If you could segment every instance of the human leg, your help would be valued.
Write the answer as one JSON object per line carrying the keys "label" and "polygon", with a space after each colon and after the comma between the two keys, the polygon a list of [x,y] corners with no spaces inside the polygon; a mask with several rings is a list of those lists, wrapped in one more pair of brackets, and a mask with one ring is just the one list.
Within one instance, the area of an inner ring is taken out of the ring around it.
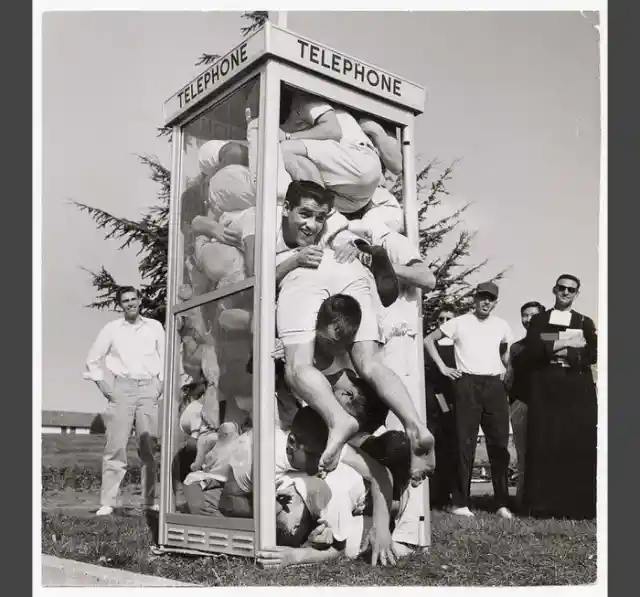
{"label": "human leg", "polygon": [[422,421],[407,389],[400,378],[382,362],[382,353],[378,344],[372,341],[358,341],[353,344],[351,351],[352,360],[358,374],[373,387],[380,399],[384,401],[398,418],[402,424],[410,441],[412,454],[411,480],[412,484],[416,485],[423,481],[426,476],[432,472],[432,466],[426,457],[433,450],[434,444],[433,436]]}
{"label": "human leg", "polygon": [[517,487],[516,500],[518,504],[522,503],[526,465],[527,408],[526,404],[519,400],[515,400],[511,406],[511,411],[510,413],[517,459]]}
{"label": "human leg", "polygon": [[135,417],[135,422],[138,445],[138,453],[142,463],[141,474],[142,495],[145,506],[150,506],[154,504],[156,489],[158,465],[155,456],[158,433],[158,400],[160,392],[159,381],[156,379],[149,382],[141,384],[138,389],[138,399]]}
{"label": "human leg", "polygon": [[127,444],[130,436],[136,409],[135,397],[130,394],[127,382],[116,378],[114,385],[113,398],[103,415],[106,429],[106,442],[103,459],[102,468],[101,505],[113,507],[117,506],[117,499],[118,491],[126,472],[127,456]]}
{"label": "human leg", "polygon": [[456,439],[457,448],[456,453],[457,469],[453,484],[452,501],[454,508],[463,508],[468,507],[469,503],[470,486],[472,470],[476,450],[478,433],[482,413],[480,404],[477,397],[477,393],[475,376],[465,375],[453,382],[453,389],[456,404],[455,415]]}
{"label": "human leg", "polygon": [[509,431],[509,410],[508,399],[502,382],[498,376],[483,380],[481,393],[482,407],[481,423],[485,436],[486,446],[491,468],[492,482],[494,490],[494,495],[497,509],[507,506],[509,501],[508,488],[508,469],[510,457],[508,449]]}

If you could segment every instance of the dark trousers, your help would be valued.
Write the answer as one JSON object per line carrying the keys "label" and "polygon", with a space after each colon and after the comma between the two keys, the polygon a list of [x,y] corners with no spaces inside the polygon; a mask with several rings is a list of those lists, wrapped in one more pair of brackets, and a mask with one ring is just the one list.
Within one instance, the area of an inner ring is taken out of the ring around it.
{"label": "dark trousers", "polygon": [[429,484],[431,508],[441,508],[450,504],[457,463],[456,458],[456,438],[454,412],[454,405],[451,395],[451,388],[447,387],[448,393],[443,395],[450,409],[447,413],[443,412],[436,398],[436,388],[427,382],[425,386],[427,401],[427,427],[434,437],[435,441],[435,451],[436,467]]}
{"label": "dark trousers", "polygon": [[465,507],[469,505],[471,477],[477,444],[479,425],[481,425],[485,435],[486,447],[490,463],[496,508],[508,505],[508,469],[510,456],[508,451],[509,429],[509,404],[504,386],[499,376],[489,376],[464,374],[452,383],[455,397],[455,422],[457,441],[457,469],[452,495],[453,507]]}

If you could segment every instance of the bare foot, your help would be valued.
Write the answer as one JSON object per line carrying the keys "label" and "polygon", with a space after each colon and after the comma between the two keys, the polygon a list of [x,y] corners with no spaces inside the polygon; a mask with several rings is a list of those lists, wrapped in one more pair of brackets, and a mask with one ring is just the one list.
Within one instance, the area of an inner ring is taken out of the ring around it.
{"label": "bare foot", "polygon": [[410,442],[412,455],[411,458],[411,470],[410,477],[412,486],[417,487],[429,476],[434,472],[435,464],[434,437],[426,427],[422,425],[406,432]]}
{"label": "bare foot", "polygon": [[321,458],[318,467],[318,474],[322,479],[329,472],[333,471],[337,467],[342,450],[347,441],[358,431],[359,426],[356,419],[345,413],[344,419],[343,417],[330,429],[326,446]]}

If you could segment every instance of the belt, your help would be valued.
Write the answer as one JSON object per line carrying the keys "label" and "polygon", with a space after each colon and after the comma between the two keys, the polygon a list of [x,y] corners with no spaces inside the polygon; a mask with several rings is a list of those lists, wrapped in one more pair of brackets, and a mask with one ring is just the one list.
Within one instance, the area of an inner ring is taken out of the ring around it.
{"label": "belt", "polygon": [[570,364],[559,361],[552,361],[551,360],[550,365],[563,368],[570,368]]}

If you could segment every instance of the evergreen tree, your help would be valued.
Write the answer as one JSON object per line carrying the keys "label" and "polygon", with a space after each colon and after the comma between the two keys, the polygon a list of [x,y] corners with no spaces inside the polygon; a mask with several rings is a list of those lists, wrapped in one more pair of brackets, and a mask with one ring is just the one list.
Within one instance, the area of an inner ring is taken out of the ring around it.
{"label": "evergreen tree", "polygon": [[[421,169],[417,175],[419,195],[420,251],[428,258],[454,230],[459,233],[452,249],[445,256],[429,261],[438,280],[435,290],[424,295],[423,302],[424,327],[427,332],[433,327],[438,310],[446,305],[461,313],[471,305],[474,286],[469,279],[486,267],[487,259],[475,264],[466,264],[470,257],[474,233],[461,228],[462,216],[469,204],[430,224],[430,210],[443,204],[449,194],[447,183],[451,180],[455,162],[436,175],[437,162],[433,160]],[[120,248],[138,246],[139,272],[144,282],[141,287],[142,298],[141,313],[164,323],[166,310],[166,287],[168,267],[168,229],[170,186],[170,172],[153,156],[138,156],[142,164],[149,167],[151,179],[159,185],[157,205],[151,206],[138,222],[123,218],[104,210],[74,201],[74,205],[91,216],[97,227],[105,232],[105,239],[117,239],[122,241]],[[98,272],[89,271],[97,298],[87,306],[99,309],[116,309],[115,295],[119,282],[102,266]],[[250,23],[240,31],[246,36],[258,29],[268,18],[268,11],[252,11],[241,15]],[[208,65],[218,59],[220,55],[203,53],[195,65]],[[402,200],[402,185],[400,179],[391,191]],[[157,135],[170,137],[170,129],[159,127]],[[503,271],[490,278],[495,281],[503,277]]]}

